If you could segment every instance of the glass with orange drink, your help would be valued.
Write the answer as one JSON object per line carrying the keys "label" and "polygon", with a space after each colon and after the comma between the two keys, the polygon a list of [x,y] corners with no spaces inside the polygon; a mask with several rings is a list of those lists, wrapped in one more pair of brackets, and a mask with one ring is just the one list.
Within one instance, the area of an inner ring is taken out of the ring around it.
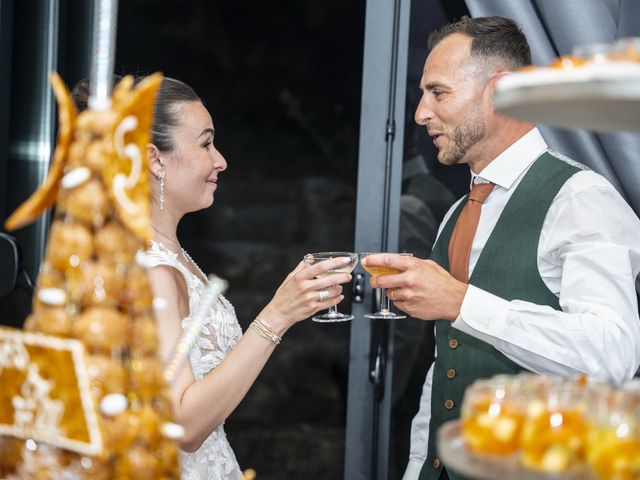
{"label": "glass with orange drink", "polygon": [[[385,289],[380,289],[380,304],[378,312],[363,315],[367,318],[378,319],[399,319],[406,318],[406,315],[396,313],[390,310],[390,302]],[[372,277],[382,275],[390,275],[402,273],[401,270],[394,268],[385,266],[381,267],[377,266],[366,266],[361,262],[362,266]],[[359,255],[361,260],[370,255],[378,254],[380,253],[364,252]],[[404,252],[396,254],[403,256],[412,257],[413,254]]]}
{"label": "glass with orange drink", "polygon": [[603,480],[637,480],[640,476],[640,390],[632,389],[616,389],[603,385],[592,397],[592,420],[586,443],[586,460],[594,472]]}
{"label": "glass with orange drink", "polygon": [[586,390],[583,384],[559,379],[548,379],[546,384],[528,397],[525,419],[521,435],[522,464],[529,469],[552,473],[565,472],[583,464],[585,456],[585,443],[588,430],[588,422],[585,414],[586,404]]}
{"label": "glass with orange drink", "polygon": [[519,381],[517,377],[498,376],[476,381],[465,391],[461,415],[463,436],[471,450],[484,454],[507,455],[515,453],[519,448],[519,440],[525,414],[523,400],[517,391]]}

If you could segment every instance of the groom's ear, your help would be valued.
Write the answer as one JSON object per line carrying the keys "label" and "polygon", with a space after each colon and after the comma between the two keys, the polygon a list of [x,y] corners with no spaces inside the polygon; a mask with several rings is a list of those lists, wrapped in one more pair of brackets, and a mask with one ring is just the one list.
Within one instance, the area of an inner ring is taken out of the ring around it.
{"label": "groom's ear", "polygon": [[146,147],[147,152],[149,169],[151,173],[154,177],[159,178],[161,172],[164,168],[164,162],[161,157],[161,153],[157,147],[153,143],[148,143]]}

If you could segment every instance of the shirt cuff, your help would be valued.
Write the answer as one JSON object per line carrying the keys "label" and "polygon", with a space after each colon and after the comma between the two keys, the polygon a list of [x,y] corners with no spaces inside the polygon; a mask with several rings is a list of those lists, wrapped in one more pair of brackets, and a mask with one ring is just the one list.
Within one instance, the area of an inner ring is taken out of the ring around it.
{"label": "shirt cuff", "polygon": [[424,459],[422,460],[414,459],[410,459],[406,469],[402,480],[419,480],[420,472],[424,463]]}
{"label": "shirt cuff", "polygon": [[473,330],[494,336],[498,336],[506,329],[507,319],[510,308],[510,302],[502,298],[469,284],[468,288],[462,303],[459,315],[452,325],[458,329],[475,337]]}

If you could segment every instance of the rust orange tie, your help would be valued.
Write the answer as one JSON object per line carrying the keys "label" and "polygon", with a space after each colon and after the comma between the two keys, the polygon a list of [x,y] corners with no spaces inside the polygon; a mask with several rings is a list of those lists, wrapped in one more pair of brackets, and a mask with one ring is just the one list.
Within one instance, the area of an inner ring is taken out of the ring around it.
{"label": "rust orange tie", "polygon": [[469,260],[472,244],[477,228],[483,203],[494,187],[494,183],[475,183],[472,188],[467,202],[458,218],[450,240],[448,252],[449,254],[450,272],[453,277],[462,282],[468,283]]}

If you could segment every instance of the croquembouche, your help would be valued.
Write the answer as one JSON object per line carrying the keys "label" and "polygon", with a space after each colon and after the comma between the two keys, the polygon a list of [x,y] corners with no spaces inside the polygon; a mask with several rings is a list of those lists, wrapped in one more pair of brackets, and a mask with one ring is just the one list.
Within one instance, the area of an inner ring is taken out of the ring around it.
{"label": "croquembouche", "polygon": [[78,114],[63,81],[54,73],[51,78],[59,109],[59,137],[48,176],[42,186],[10,216],[5,225],[11,231],[31,222],[48,209],[55,206],[46,254],[37,279],[32,314],[26,319],[24,331],[0,328],[0,475],[36,479],[81,478],[104,479],[176,479],[180,477],[176,440],[181,434],[181,427],[174,423],[158,350],[153,298],[145,269],[145,244],[151,237],[150,219],[151,203],[145,146],[149,142],[156,91],[162,80],[161,74],[151,75],[134,88],[132,78],[124,78],[113,91],[110,108],[101,112],[90,109]]}

